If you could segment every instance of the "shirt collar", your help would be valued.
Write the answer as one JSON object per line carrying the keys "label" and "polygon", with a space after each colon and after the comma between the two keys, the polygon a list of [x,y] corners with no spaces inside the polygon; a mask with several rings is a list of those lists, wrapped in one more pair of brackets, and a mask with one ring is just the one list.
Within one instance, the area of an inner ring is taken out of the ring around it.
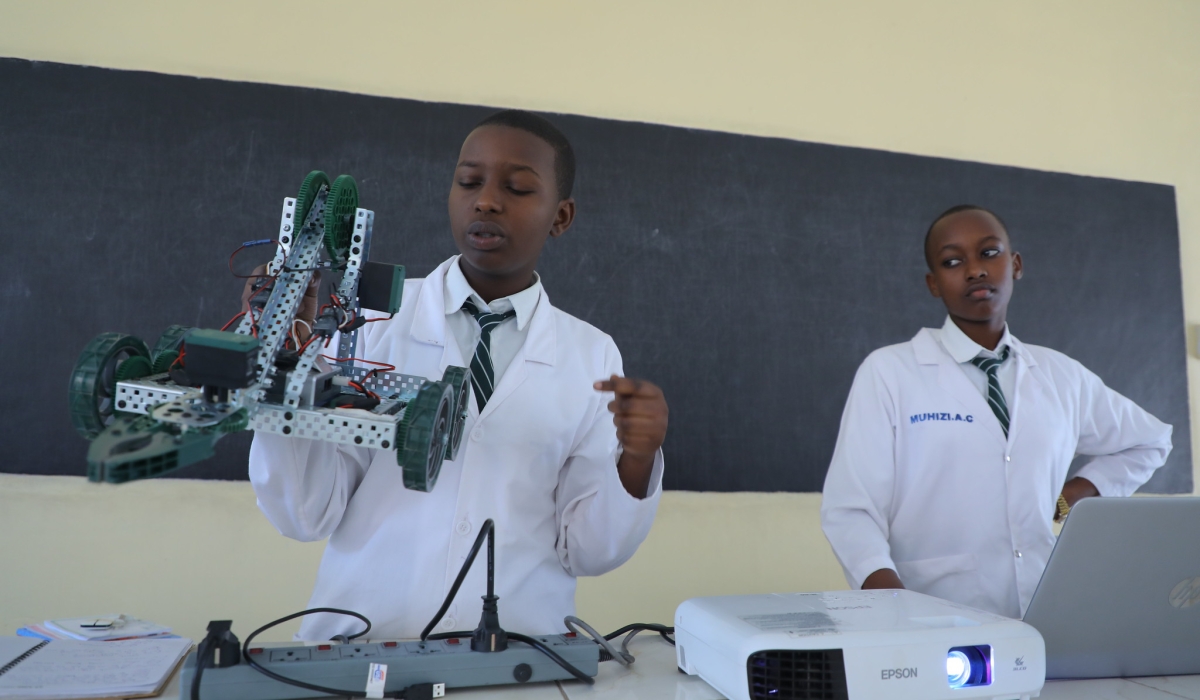
{"label": "shirt collar", "polygon": [[444,312],[448,316],[462,310],[463,305],[469,298],[480,311],[495,313],[506,313],[510,310],[515,310],[518,330],[524,330],[532,317],[541,296],[542,288],[539,275],[535,272],[533,284],[523,290],[512,295],[494,300],[489,304],[485,303],[466,279],[460,267],[458,257],[455,257],[447,269],[444,280]]}
{"label": "shirt collar", "polygon": [[947,316],[940,333],[940,341],[946,350],[957,363],[965,363],[981,355],[988,358],[998,358],[1004,348],[1013,346],[1013,339],[1006,324],[1003,335],[994,351],[986,349],[971,339]]}

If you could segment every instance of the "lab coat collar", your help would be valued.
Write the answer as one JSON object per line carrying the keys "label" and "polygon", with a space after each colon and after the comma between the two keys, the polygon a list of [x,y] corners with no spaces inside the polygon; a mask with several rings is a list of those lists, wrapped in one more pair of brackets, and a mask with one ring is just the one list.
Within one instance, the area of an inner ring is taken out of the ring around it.
{"label": "lab coat collar", "polygon": [[[444,292],[446,275],[451,265],[456,265],[458,256],[454,256],[437,267],[426,277],[419,291],[410,332],[411,337],[417,341],[444,347],[447,351],[443,355],[443,369],[452,361],[447,355],[453,348],[455,358],[459,355],[455,342],[448,343]],[[523,360],[554,366],[556,347],[556,328],[553,308],[544,289],[537,283],[538,297],[529,320],[529,330],[525,342],[510,366],[509,371]]]}
{"label": "lab coat collar", "polygon": [[[966,362],[976,356],[982,348],[969,339],[955,325],[953,329],[974,346],[974,352],[960,360],[959,355],[965,353],[965,350],[959,351],[950,349],[955,344],[951,334],[944,325],[941,331],[942,335],[940,343],[935,329],[924,328],[919,331],[912,341],[917,363],[927,365],[935,365],[947,360],[956,363]],[[1013,356],[1017,358],[1027,367],[1036,367],[1036,360],[1020,341],[1006,329],[998,347],[1007,344]],[[947,317],[947,324],[954,325]]]}

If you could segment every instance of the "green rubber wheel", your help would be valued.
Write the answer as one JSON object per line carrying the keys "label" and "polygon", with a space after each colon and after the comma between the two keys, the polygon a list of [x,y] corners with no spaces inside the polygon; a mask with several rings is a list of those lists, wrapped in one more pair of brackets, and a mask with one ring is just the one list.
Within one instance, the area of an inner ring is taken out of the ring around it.
{"label": "green rubber wheel", "polygon": [[329,183],[328,176],[322,171],[314,170],[306,177],[297,196],[294,214],[295,222],[293,230],[297,236],[306,224],[308,214],[316,201],[319,192],[322,186],[328,187]]}
{"label": "green rubber wheel", "polygon": [[113,418],[115,386],[123,365],[130,361],[149,362],[149,352],[144,342],[133,336],[110,332],[99,335],[88,344],[80,356],[71,375],[69,386],[69,407],[73,426],[85,438],[94,439]]}
{"label": "green rubber wheel", "polygon": [[354,225],[354,215],[358,205],[358,193],[355,180],[351,176],[343,174],[337,177],[330,188],[325,207],[325,247],[331,259],[337,261],[346,260]]}
{"label": "green rubber wheel", "polygon": [[453,420],[454,391],[451,386],[443,382],[426,382],[406,408],[405,415],[398,428],[399,435],[403,437],[403,443],[397,451],[397,461],[403,472],[403,480],[406,488],[426,492],[431,491],[436,483],[446,452]]}
{"label": "green rubber wheel", "polygon": [[168,372],[170,368],[179,357],[187,335],[193,328],[175,324],[170,326],[162,333],[151,352],[152,361],[151,374],[162,374]]}
{"label": "green rubber wheel", "polygon": [[151,352],[151,356],[156,359],[162,354],[170,351],[179,352],[186,336],[193,328],[176,324],[168,327],[159,338]]}
{"label": "green rubber wheel", "polygon": [[443,374],[442,382],[449,384],[454,391],[454,398],[452,412],[452,420],[445,458],[452,461],[456,458],[463,437],[466,420],[468,416],[471,391],[470,375],[466,368],[453,366],[448,366]]}

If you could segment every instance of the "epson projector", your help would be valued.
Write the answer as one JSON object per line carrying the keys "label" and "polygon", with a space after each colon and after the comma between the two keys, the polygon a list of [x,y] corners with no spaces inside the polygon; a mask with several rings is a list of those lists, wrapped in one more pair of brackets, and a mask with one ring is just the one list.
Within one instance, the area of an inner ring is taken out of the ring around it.
{"label": "epson projector", "polygon": [[1045,646],[1039,632],[1025,623],[906,590],[888,590],[731,596],[689,599],[678,607],[675,620],[677,663],[682,672],[698,676],[731,700],[954,700],[960,698],[988,698],[994,700],[1026,700],[1039,695],[1045,681]]}

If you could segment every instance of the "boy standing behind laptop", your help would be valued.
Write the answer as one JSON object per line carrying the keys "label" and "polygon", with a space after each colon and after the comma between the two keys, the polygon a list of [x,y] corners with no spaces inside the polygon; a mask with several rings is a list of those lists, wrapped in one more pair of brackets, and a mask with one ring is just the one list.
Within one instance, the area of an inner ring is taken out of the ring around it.
{"label": "boy standing behind laptop", "polygon": [[[907,588],[1010,617],[1020,617],[1030,601],[1056,541],[1051,525],[1082,497],[1130,495],[1165,462],[1171,448],[1171,429],[1118,393],[1077,362],[1051,349],[1023,344],[1010,334],[1005,317],[1015,281],[1021,277],[1022,264],[999,217],[980,207],[968,205],[951,208],[936,219],[926,235],[927,283],[931,293],[943,301],[949,315],[941,329],[922,329],[911,341],[874,351],[860,366],[847,401],[835,451],[825,483],[822,510],[823,528],[853,588]],[[1093,457],[1069,482],[1067,472],[1076,454]]]}

